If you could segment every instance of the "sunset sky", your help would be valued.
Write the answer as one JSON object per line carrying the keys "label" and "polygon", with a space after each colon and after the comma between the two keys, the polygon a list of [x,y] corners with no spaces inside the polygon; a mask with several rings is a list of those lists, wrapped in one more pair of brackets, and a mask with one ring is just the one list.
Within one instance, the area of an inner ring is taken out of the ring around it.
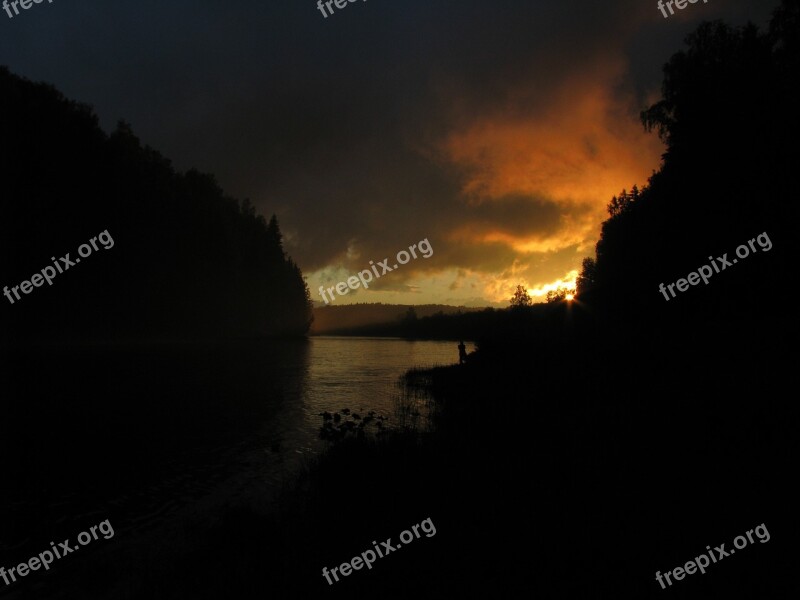
{"label": "sunset sky", "polygon": [[623,188],[644,184],[659,164],[662,147],[654,134],[644,133],[638,112],[658,98],[663,64],[702,19],[765,23],[776,3],[763,0],[715,0],[693,4],[665,20],[654,0],[582,1],[544,0],[375,0],[352,3],[324,19],[313,0],[212,2],[204,0],[162,2],[117,0],[112,4],[57,0],[37,5],[11,20],[0,12],[0,63],[28,78],[51,82],[69,97],[93,105],[108,132],[120,117],[130,122],[140,139],[172,159],[178,170],[193,167],[214,173],[228,194],[250,198],[263,215],[277,214],[285,235],[285,248],[306,274],[314,301],[320,284],[330,286],[380,261],[427,237],[435,254],[429,259],[418,258],[383,278],[368,291],[352,292],[335,302],[441,303],[467,306],[505,305],[519,282],[541,297],[559,282],[573,280],[583,257],[592,255],[607,202]]}

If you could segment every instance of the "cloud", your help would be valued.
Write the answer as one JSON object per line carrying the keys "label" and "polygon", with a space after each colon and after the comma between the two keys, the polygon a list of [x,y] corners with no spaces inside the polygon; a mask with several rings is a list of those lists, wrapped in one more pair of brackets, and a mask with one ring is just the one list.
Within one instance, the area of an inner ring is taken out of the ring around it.
{"label": "cloud", "polygon": [[181,169],[193,166],[214,172],[227,193],[250,198],[263,214],[278,214],[288,250],[306,274],[313,294],[319,285],[337,282],[427,237],[436,252],[429,260],[416,260],[389,274],[375,288],[347,296],[362,301],[506,302],[517,282],[535,290],[566,278],[593,249],[608,200],[624,187],[643,183],[659,162],[659,141],[643,132],[637,114],[658,90],[662,66],[700,19],[762,17],[775,2],[741,0],[691,5],[679,18],[664,20],[654,3],[626,0],[554,2],[524,0],[437,2],[424,0],[360,3],[325,20],[312,2],[270,3],[246,0],[222,7],[210,0],[164,2],[123,0],[99,5],[77,0],[71,4],[54,4],[33,19],[14,25],[0,41],[0,55],[13,57],[10,67],[24,75],[53,82],[69,96],[95,105],[106,128],[122,117],[131,122],[142,140],[163,152]]}
{"label": "cloud", "polygon": [[558,89],[551,104],[526,114],[510,113],[499,107],[490,114],[479,115],[463,129],[450,132],[441,144],[441,152],[446,159],[462,169],[464,175],[462,193],[469,204],[490,204],[500,212],[508,195],[529,195],[540,206],[558,210],[558,224],[549,223],[546,232],[522,236],[507,229],[493,233],[488,239],[505,240],[521,252],[544,252],[561,249],[574,244],[585,244],[596,236],[598,224],[612,195],[636,182],[642,185],[652,170],[658,166],[662,147],[655,137],[644,132],[636,118],[630,95],[616,91],[625,72],[621,56],[605,62],[596,59],[588,72],[577,71],[552,84]]}

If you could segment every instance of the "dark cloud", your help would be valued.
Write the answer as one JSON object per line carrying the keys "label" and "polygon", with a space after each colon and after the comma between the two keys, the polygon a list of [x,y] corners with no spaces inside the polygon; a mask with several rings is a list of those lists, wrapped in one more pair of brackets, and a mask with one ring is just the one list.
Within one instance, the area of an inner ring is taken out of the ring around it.
{"label": "dark cloud", "polygon": [[278,212],[291,256],[315,279],[363,269],[368,260],[381,260],[427,236],[436,250],[432,259],[411,261],[379,287],[425,301],[432,296],[499,299],[518,277],[534,286],[563,277],[590,253],[609,195],[644,179],[658,164],[659,146],[642,132],[636,115],[659,86],[661,66],[701,19],[764,20],[776,2],[736,0],[694,4],[669,20],[660,16],[655,1],[625,0],[602,2],[377,0],[353,3],[324,20],[313,0],[273,3],[242,0],[234,4],[197,0],[118,0],[111,4],[57,1],[38,5],[11,20],[0,15],[0,61],[21,75],[52,82],[70,97],[93,104],[107,129],[121,116],[131,122],[141,138],[174,160],[179,169],[193,166],[215,173],[227,192],[251,199],[263,213]]}

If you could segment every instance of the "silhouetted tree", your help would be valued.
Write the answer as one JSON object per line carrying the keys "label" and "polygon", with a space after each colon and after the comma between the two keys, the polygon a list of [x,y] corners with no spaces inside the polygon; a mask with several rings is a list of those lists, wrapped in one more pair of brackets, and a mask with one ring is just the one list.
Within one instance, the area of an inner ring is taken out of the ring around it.
{"label": "silhouetted tree", "polygon": [[607,208],[611,217],[614,217],[626,211],[630,207],[632,203],[639,199],[640,193],[637,186],[634,185],[630,194],[624,188],[619,197],[615,196],[612,199]]}
{"label": "silhouetted tree", "polygon": [[510,300],[510,306],[513,308],[528,307],[533,304],[533,300],[528,293],[526,288],[522,285],[518,285],[515,292],[513,296]]}
{"label": "silhouetted tree", "polygon": [[571,293],[569,289],[565,287],[561,286],[554,290],[548,291],[546,295],[546,302],[551,303],[557,302],[564,301],[569,293]]}
{"label": "silhouetted tree", "polygon": [[590,257],[583,258],[582,267],[579,275],[576,280],[576,294],[579,296],[586,293],[593,288],[596,282],[596,260]]}

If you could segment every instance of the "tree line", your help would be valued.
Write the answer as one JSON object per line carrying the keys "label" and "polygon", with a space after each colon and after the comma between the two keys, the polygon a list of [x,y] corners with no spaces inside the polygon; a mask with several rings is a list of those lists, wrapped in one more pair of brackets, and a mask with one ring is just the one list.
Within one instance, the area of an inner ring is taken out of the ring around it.
{"label": "tree line", "polygon": [[16,285],[52,262],[50,257],[77,253],[78,246],[99,231],[108,230],[116,242],[113,250],[97,253],[44,289],[0,310],[0,330],[4,339],[24,340],[59,338],[112,339],[184,339],[218,337],[244,337],[306,334],[312,318],[310,295],[300,269],[285,253],[277,219],[258,216],[251,202],[227,196],[211,175],[192,170],[181,174],[157,151],[141,143],[127,123],[121,121],[109,135],[99,127],[97,116],[89,106],[70,101],[50,85],[30,82],[4,68],[0,68],[0,256],[0,285]]}

